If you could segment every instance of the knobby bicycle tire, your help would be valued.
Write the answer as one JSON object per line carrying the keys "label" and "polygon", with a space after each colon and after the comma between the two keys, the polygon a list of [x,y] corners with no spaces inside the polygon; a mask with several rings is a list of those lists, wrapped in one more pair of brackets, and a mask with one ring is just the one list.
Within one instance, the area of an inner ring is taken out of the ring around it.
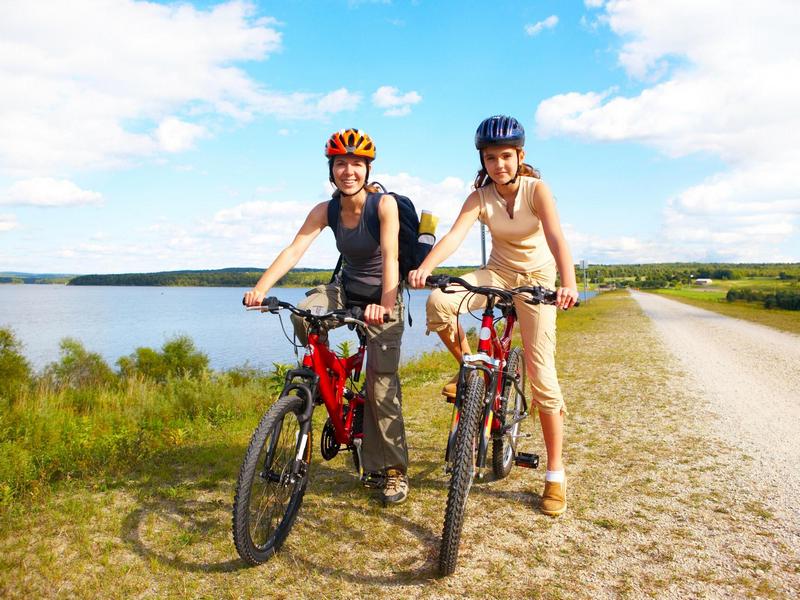
{"label": "knobby bicycle tire", "polygon": [[452,473],[449,488],[439,556],[439,573],[443,576],[452,574],[456,566],[468,494],[472,483],[475,470],[475,457],[479,426],[484,407],[485,383],[482,374],[473,371],[469,377],[457,431],[453,459]]}
{"label": "knobby bicycle tire", "polygon": [[[283,396],[264,415],[252,436],[238,476],[233,507],[233,536],[236,549],[243,560],[251,565],[258,565],[268,560],[280,549],[291,529],[301,505],[308,481],[308,470],[311,454],[311,429],[309,428],[306,441],[302,440],[299,418],[303,412],[304,402],[296,396]],[[300,476],[293,482],[287,479],[302,443],[306,443],[301,456],[306,465]]]}
{"label": "knobby bicycle tire", "polygon": [[[525,369],[523,352],[518,346],[510,351],[507,363],[506,374],[504,378],[502,399],[499,417],[503,427],[507,423],[518,417],[522,410],[522,401],[514,384],[514,377],[520,375],[521,388],[524,390],[525,380],[524,375]],[[492,463],[493,473],[496,479],[506,478],[514,466],[515,448],[514,436],[518,435],[521,423],[516,423],[507,433],[502,436],[493,439],[492,452]]]}

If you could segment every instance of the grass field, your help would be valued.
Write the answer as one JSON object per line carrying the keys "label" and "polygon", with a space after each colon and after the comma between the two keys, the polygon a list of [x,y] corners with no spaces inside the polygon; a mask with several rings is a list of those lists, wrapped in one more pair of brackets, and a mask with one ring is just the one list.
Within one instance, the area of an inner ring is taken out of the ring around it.
{"label": "grass field", "polygon": [[800,311],[793,311],[774,308],[768,310],[760,303],[730,302],[726,301],[726,293],[730,287],[751,287],[765,289],[772,289],[777,286],[775,280],[748,280],[731,281],[729,285],[719,285],[707,288],[692,288],[643,290],[648,292],[655,293],[692,305],[729,316],[754,322],[785,331],[800,334]]}
{"label": "grass field", "polygon": [[[557,520],[537,512],[544,472],[515,469],[506,480],[476,483],[471,490],[458,570],[452,578],[438,579],[434,571],[448,486],[441,462],[450,409],[438,392],[455,367],[443,353],[428,355],[403,368],[404,404],[411,462],[411,494],[406,504],[386,509],[359,484],[346,455],[323,463],[315,440],[311,481],[297,522],[282,552],[262,567],[248,568],[237,558],[230,536],[230,510],[237,471],[259,411],[244,409],[214,424],[193,429],[149,457],[103,474],[63,480],[31,499],[5,504],[0,519],[0,596],[4,598],[351,598],[355,597],[490,598],[794,597],[800,592],[800,564],[796,548],[788,547],[775,532],[778,518],[757,488],[743,482],[740,463],[748,458],[705,436],[704,419],[710,418],[683,384],[672,360],[662,351],[649,323],[626,292],[604,294],[559,317],[558,363],[568,406],[565,455],[569,485],[569,510]],[[544,454],[537,422],[526,422],[524,430],[533,434],[520,449]],[[319,433],[323,414],[317,410],[315,432]]]}

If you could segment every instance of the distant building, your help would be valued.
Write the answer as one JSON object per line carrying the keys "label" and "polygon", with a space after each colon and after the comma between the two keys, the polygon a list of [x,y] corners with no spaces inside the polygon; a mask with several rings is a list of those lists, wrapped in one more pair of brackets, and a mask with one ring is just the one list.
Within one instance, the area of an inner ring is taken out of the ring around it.
{"label": "distant building", "polygon": [[712,282],[712,280],[708,278],[698,278],[694,280],[694,284],[697,285],[710,285]]}

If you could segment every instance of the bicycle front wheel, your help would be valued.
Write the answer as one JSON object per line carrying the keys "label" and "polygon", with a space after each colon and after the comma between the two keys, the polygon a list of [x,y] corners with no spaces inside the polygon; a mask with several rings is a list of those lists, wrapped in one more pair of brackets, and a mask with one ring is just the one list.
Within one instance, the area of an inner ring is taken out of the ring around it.
{"label": "bicycle front wheel", "polygon": [[453,452],[452,471],[448,494],[439,558],[439,574],[444,576],[454,573],[456,565],[468,494],[471,487],[475,471],[475,460],[478,444],[479,426],[484,407],[485,385],[483,377],[480,373],[473,371],[469,376],[456,435],[456,440]]}
{"label": "bicycle front wheel", "polygon": [[[525,369],[523,353],[519,347],[515,347],[510,351],[504,378],[501,408],[498,417],[503,427],[519,418],[523,411],[522,400],[515,385],[515,380],[518,379],[523,390],[525,385],[524,373]],[[516,442],[520,428],[520,422],[518,421],[501,436],[494,438],[492,450],[492,465],[495,478],[500,479],[505,478],[513,468],[516,449]]]}
{"label": "bicycle front wheel", "polygon": [[283,396],[263,416],[252,437],[239,473],[233,507],[233,536],[236,549],[243,560],[252,565],[262,564],[279,550],[291,530],[300,507],[307,484],[311,453],[311,430],[309,426],[305,435],[299,419],[304,409],[304,402],[296,396]]}

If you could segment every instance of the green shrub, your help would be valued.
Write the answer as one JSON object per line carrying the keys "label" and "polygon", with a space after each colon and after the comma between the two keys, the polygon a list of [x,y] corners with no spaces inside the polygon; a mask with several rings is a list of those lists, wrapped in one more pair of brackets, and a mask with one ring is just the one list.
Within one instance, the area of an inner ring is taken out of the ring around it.
{"label": "green shrub", "polygon": [[22,388],[26,387],[30,381],[31,375],[31,369],[29,363],[21,354],[21,345],[10,329],[0,327],[0,398],[4,397],[10,399]]}
{"label": "green shrub", "polygon": [[76,388],[91,387],[100,387],[109,385],[115,382],[116,376],[112,370],[99,354],[87,351],[79,341],[72,338],[64,338],[60,343],[61,358],[58,362],[49,364],[44,371],[45,380],[60,387]]}
{"label": "green shrub", "polygon": [[753,302],[761,302],[766,309],[777,308],[788,310],[800,310],[800,291],[793,289],[788,289],[773,291],[748,288],[731,288],[726,295],[726,299],[730,302],[738,301]]}
{"label": "green shrub", "polygon": [[128,377],[139,375],[161,382],[165,382],[172,377],[182,378],[186,377],[197,378],[206,376],[208,369],[208,356],[196,349],[192,340],[187,336],[179,336],[164,343],[161,352],[145,347],[138,348],[129,356],[120,358],[117,363],[123,376]]}

